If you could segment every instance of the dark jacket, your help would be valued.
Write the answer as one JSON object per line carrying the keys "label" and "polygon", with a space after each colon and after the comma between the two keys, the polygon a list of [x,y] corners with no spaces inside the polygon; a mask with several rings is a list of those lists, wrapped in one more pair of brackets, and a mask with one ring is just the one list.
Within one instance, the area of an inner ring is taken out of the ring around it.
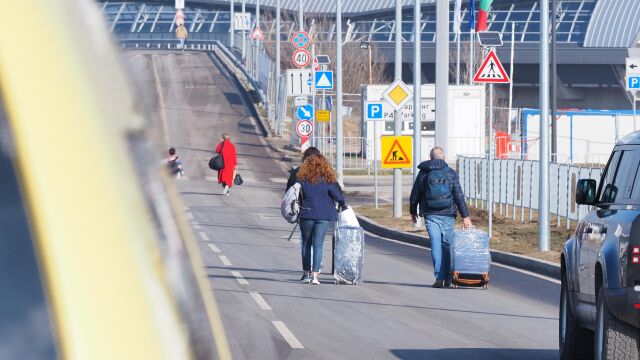
{"label": "dark jacket", "polygon": [[290,174],[289,178],[288,178],[285,192],[289,190],[297,181],[297,175],[299,171],[300,168],[298,167],[296,168],[291,168],[293,169],[289,170]]}
{"label": "dark jacket", "polygon": [[[470,216],[466,204],[464,194],[460,185],[459,178],[456,172],[452,169],[448,167],[447,163],[443,160],[429,160],[421,163],[418,167],[419,173],[413,185],[410,197],[410,214],[416,215],[418,204],[420,207],[420,215],[439,215],[456,217],[458,210],[463,218]],[[430,170],[446,168],[446,174],[449,180],[451,187],[453,202],[451,208],[440,210],[430,210],[426,204],[425,189],[427,176]]]}
{"label": "dark jacket", "polygon": [[302,200],[300,216],[301,220],[308,219],[318,220],[337,221],[337,212],[334,201],[338,202],[341,208],[345,208],[345,202],[337,184],[320,181],[316,184],[305,181],[298,181],[302,186]]}

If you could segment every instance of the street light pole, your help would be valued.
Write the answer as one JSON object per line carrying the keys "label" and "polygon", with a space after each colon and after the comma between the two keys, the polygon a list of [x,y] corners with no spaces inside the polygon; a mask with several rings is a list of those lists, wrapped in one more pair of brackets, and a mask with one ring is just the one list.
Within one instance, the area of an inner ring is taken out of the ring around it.
{"label": "street light pole", "polygon": [[418,173],[417,167],[421,161],[421,124],[422,120],[421,111],[421,25],[421,7],[420,0],[414,0],[414,57],[413,61],[414,73],[414,92],[414,118],[413,141],[413,176],[414,182],[417,177]]}
{"label": "street light pole", "polygon": [[235,45],[235,10],[234,8],[235,4],[235,0],[231,0],[230,5],[230,49],[233,53],[233,49]]}
{"label": "street light pole", "polygon": [[299,31],[304,31],[304,17],[303,0],[298,0],[299,20]]}
{"label": "street light pole", "polygon": [[342,53],[342,0],[336,0],[336,63],[336,82],[337,80],[336,89],[337,92],[336,97],[337,104],[336,109],[336,165],[337,175],[339,184],[344,188],[343,169],[343,157],[344,153],[343,146],[343,82]]}
{"label": "street light pole", "polygon": [[448,152],[448,97],[449,75],[449,8],[450,4],[449,0],[437,0],[436,19],[436,95],[435,105],[436,109],[435,134],[435,145],[442,148]]}
{"label": "street light pole", "polygon": [[[401,0],[396,0],[395,3],[395,80],[402,80],[402,13]],[[394,168],[393,173],[393,217],[398,218],[402,217],[402,170],[400,169]],[[397,109],[394,113],[394,136],[401,136],[402,125],[401,111]]]}
{"label": "street light pole", "polygon": [[[245,25],[243,24],[241,33],[242,35],[242,58],[243,66],[246,66],[245,60],[246,58],[246,38]],[[246,0],[242,0],[242,7],[241,5],[243,20],[245,15],[246,10],[245,6]]]}
{"label": "street light pole", "polygon": [[550,231],[549,208],[550,199],[549,194],[549,149],[548,145],[549,135],[549,52],[549,0],[541,0],[540,20],[541,24],[540,29],[540,57],[539,61],[540,65],[540,78],[539,82],[540,86],[539,92],[540,100],[540,127],[539,186],[539,205],[538,209],[539,225],[539,250],[545,252],[550,250]]}
{"label": "street light pole", "polygon": [[279,114],[280,111],[277,109],[279,106],[280,92],[281,70],[281,0],[276,0],[276,51],[275,58],[276,76],[275,74],[276,97],[275,101],[276,107],[276,114],[280,115],[281,119],[276,119],[276,124],[279,124],[278,129],[278,134],[282,134],[283,120],[284,114]]}

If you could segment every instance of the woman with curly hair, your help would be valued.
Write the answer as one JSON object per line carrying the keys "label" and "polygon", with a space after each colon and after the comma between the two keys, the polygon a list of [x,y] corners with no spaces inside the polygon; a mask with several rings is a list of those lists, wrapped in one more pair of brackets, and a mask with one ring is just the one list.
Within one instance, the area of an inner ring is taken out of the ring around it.
{"label": "woman with curly hair", "polygon": [[[318,275],[322,263],[323,251],[323,245],[329,222],[337,222],[337,211],[334,202],[338,202],[341,208],[346,208],[344,199],[336,181],[336,174],[327,160],[321,155],[312,155],[305,159],[297,174],[297,180],[302,186],[302,201],[300,215],[300,226],[302,234],[302,243],[303,283],[319,284]],[[313,246],[313,260],[311,250]]]}

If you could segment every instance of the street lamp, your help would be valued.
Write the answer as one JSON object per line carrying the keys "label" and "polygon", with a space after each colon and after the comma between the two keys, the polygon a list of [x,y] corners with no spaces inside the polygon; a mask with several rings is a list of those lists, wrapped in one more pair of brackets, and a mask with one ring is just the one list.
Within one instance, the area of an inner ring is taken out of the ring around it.
{"label": "street lamp", "polygon": [[361,41],[360,44],[360,48],[368,50],[369,60],[369,84],[372,84],[372,52],[371,45],[369,42]]}

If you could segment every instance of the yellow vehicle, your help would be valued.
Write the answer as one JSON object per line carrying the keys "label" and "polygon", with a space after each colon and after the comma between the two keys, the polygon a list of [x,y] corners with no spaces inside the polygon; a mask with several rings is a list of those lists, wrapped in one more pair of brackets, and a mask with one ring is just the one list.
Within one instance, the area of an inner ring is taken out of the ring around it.
{"label": "yellow vehicle", "polygon": [[183,218],[183,208],[167,174],[157,160],[146,130],[143,110],[130,90],[113,41],[109,36],[102,17],[91,0],[21,0],[8,3],[8,15],[0,25],[0,359],[188,359],[231,358],[210,287],[190,230]]}

